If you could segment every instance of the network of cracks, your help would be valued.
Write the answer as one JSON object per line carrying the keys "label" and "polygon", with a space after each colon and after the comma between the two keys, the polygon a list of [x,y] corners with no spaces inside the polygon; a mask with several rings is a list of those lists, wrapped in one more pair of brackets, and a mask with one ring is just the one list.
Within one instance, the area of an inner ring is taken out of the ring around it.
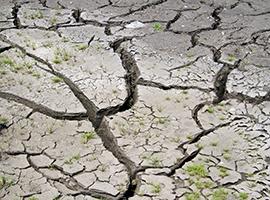
{"label": "network of cracks", "polygon": [[1,1],[0,26],[0,198],[6,200],[16,199],[37,200],[129,199],[158,200],[222,200],[269,199],[270,195],[270,116],[270,3],[266,0],[203,0],[199,1],[183,0],[128,0],[73,1],[32,0],[26,1]]}

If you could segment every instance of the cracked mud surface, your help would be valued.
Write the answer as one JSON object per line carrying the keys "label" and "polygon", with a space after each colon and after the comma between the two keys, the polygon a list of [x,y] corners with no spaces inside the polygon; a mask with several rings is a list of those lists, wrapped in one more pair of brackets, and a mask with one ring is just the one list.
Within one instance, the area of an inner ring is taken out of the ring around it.
{"label": "cracked mud surface", "polygon": [[54,1],[50,0],[28,1],[2,1],[0,16],[0,199],[7,200],[84,200],[104,199],[157,200],[221,200],[270,199],[270,61],[270,2],[266,0],[204,0],[200,1],[180,0],[146,0]]}

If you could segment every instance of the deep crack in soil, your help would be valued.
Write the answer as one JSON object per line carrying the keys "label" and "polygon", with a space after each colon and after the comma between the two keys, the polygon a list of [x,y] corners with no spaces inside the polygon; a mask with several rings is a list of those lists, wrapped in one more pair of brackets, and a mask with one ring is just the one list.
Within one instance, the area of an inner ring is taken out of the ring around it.
{"label": "deep crack in soil", "polygon": [[122,1],[112,0],[90,1],[45,1],[16,1],[2,1],[0,20],[0,199],[54,200],[63,199],[155,200],[160,199],[177,200],[220,199],[224,200],[267,199],[270,195],[269,178],[270,110],[270,62],[269,58],[270,52],[270,3],[263,0],[256,1],[244,0],[220,1],[156,0]]}

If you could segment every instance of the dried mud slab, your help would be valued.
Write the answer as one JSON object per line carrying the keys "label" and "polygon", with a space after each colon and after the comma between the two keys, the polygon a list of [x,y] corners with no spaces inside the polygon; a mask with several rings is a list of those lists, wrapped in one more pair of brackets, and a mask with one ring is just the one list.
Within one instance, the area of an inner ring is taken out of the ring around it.
{"label": "dried mud slab", "polygon": [[232,0],[228,1],[150,0],[54,1],[48,0],[30,1],[1,1],[0,23],[0,199],[45,200],[92,200],[97,199],[120,200],[237,200],[268,199],[270,195],[270,150],[270,67],[269,52],[270,46],[270,3],[264,0],[254,1]]}

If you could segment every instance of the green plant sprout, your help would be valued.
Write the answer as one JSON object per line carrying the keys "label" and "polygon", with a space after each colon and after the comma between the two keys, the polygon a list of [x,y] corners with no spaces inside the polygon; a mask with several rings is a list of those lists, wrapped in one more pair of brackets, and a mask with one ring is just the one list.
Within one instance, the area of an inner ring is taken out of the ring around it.
{"label": "green plant sprout", "polygon": [[84,44],[80,44],[76,46],[78,50],[83,51],[87,49],[88,47],[88,45]]}
{"label": "green plant sprout", "polygon": [[13,185],[14,185],[14,181],[11,179],[7,178],[4,176],[0,176],[0,190],[4,188],[5,187],[9,187]]}
{"label": "green plant sprout", "polygon": [[43,13],[39,10],[36,11],[30,14],[29,18],[33,20],[36,19],[40,19],[44,18]]}
{"label": "green plant sprout", "polygon": [[60,64],[63,62],[61,61],[66,61],[70,60],[71,56],[67,51],[63,49],[58,48],[54,51],[54,55],[53,62],[56,64]]}
{"label": "green plant sprout", "polygon": [[213,193],[212,197],[212,200],[227,200],[228,192],[223,188],[221,188],[217,190]]}
{"label": "green plant sprout", "polygon": [[189,193],[185,195],[185,199],[188,200],[199,200],[200,198],[200,194],[196,192],[192,192],[194,193]]}
{"label": "green plant sprout", "polygon": [[81,142],[84,144],[89,143],[87,142],[95,138],[95,133],[93,132],[84,132],[81,139]]}
{"label": "green plant sprout", "polygon": [[81,158],[80,154],[77,154],[73,156],[64,162],[64,164],[69,164],[70,165],[74,163],[74,161],[76,161],[80,159]]}
{"label": "green plant sprout", "polygon": [[189,175],[194,176],[200,177],[204,177],[208,176],[208,173],[203,164],[194,164],[196,163],[189,165],[186,170],[187,171]]}
{"label": "green plant sprout", "polygon": [[0,124],[5,125],[8,123],[8,119],[4,117],[3,118],[0,114]]}
{"label": "green plant sprout", "polygon": [[240,200],[244,200],[248,199],[249,195],[248,194],[244,192],[240,192],[239,194],[239,198]]}
{"label": "green plant sprout", "polygon": [[51,78],[52,82],[54,83],[58,83],[63,82],[63,79],[59,77],[55,76]]}
{"label": "green plant sprout", "polygon": [[209,106],[206,110],[207,112],[212,114],[213,112],[214,114],[214,108],[211,106]]}
{"label": "green plant sprout", "polygon": [[150,184],[152,188],[151,192],[157,194],[161,192],[161,184],[159,183],[150,183]]}
{"label": "green plant sprout", "polygon": [[223,167],[220,167],[219,170],[219,176],[223,178],[230,175],[229,174],[229,173],[227,169]]}
{"label": "green plant sprout", "polygon": [[161,24],[159,23],[154,23],[153,25],[153,29],[158,32],[163,30],[163,28]]}

